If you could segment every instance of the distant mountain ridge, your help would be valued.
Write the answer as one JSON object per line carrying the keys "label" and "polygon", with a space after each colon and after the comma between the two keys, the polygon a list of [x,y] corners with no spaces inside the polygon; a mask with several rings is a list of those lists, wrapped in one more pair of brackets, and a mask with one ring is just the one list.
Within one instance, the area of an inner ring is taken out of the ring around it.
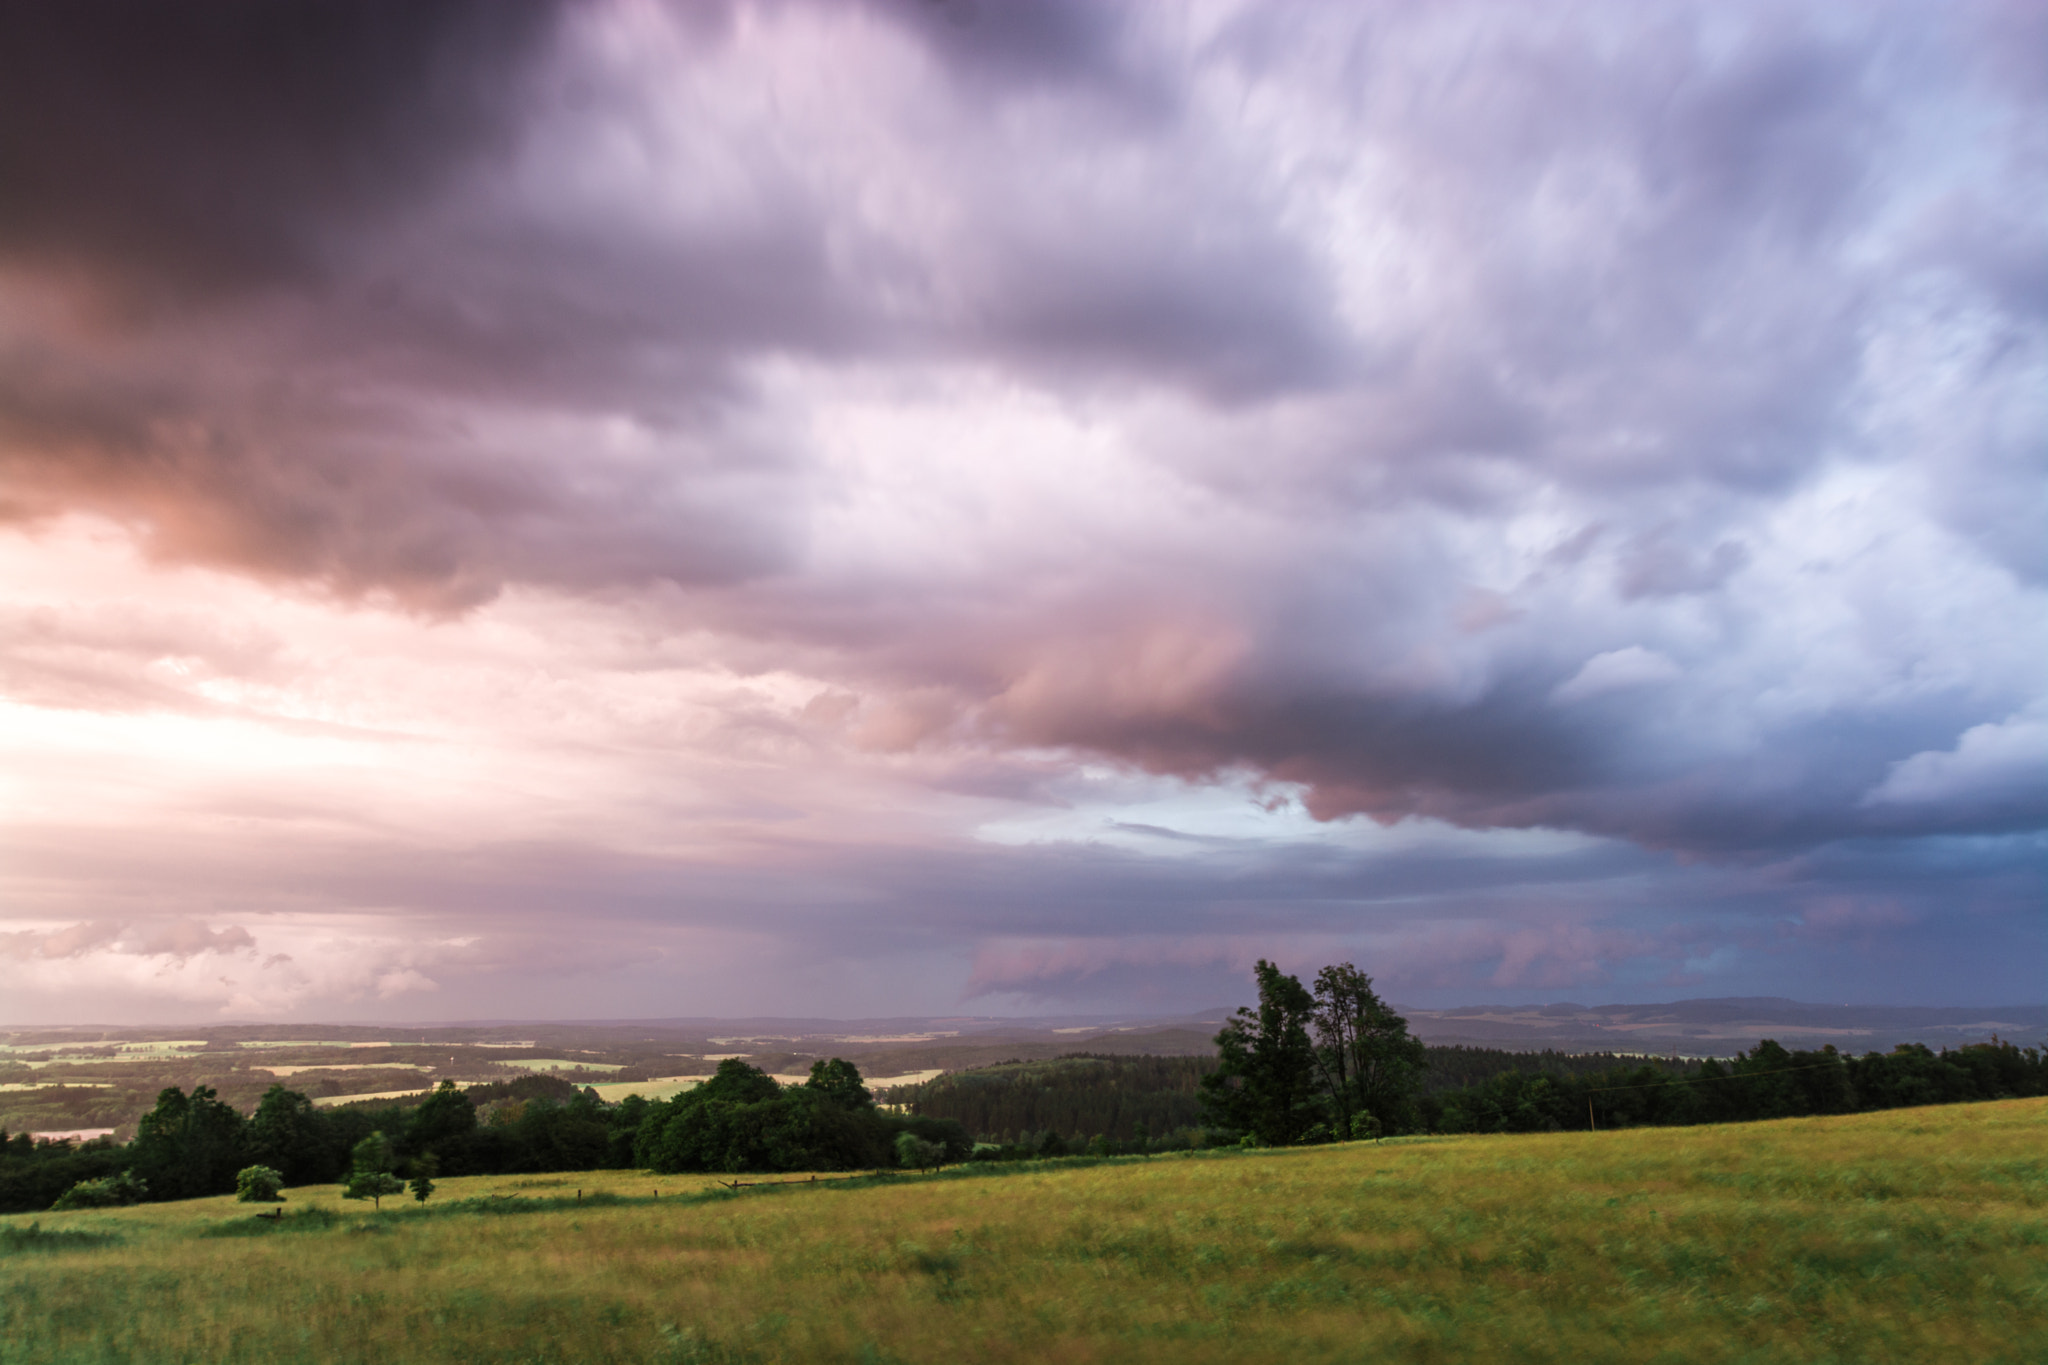
{"label": "distant mountain ridge", "polygon": [[[293,1023],[109,1028],[84,1026],[0,1029],[0,1039],[16,1048],[149,1038],[204,1039],[217,1048],[256,1038],[323,1038],[405,1045],[612,1049],[636,1047],[744,1055],[837,1053],[873,1064],[950,1068],[1010,1057],[1048,1057],[1072,1051],[1182,1055],[1205,1053],[1231,1009],[1226,1006],[1178,1015],[896,1016],[853,1019],[683,1016],[634,1020],[477,1020],[387,1025]],[[1424,1009],[1395,1002],[1423,1042],[1527,1050],[1549,1049],[1730,1056],[1769,1036],[1788,1046],[1817,1047],[1828,1042],[1845,1051],[1888,1050],[1899,1043],[1920,1042],[1939,1048],[1999,1037],[2026,1046],[2048,1046],[2048,1004],[1985,1007],[1830,1005],[1772,997],[1721,997],[1646,1004],[1588,1005],[1560,1002]]]}
{"label": "distant mountain ridge", "polygon": [[1508,1006],[1472,1006],[1438,1010],[1406,1009],[1412,1031],[1429,1042],[1518,1047],[1596,1047],[1613,1050],[1707,1052],[1745,1047],[1766,1036],[1790,1046],[1817,1047],[1828,1042],[1845,1051],[1888,1050],[1899,1043],[1918,1042],[1937,1047],[1987,1040],[1994,1035],[2024,1045],[2048,1044],[2048,1004],[1969,1007],[1829,1005],[1772,997],[1723,997],[1650,1004],[1582,1005],[1570,1002]]}

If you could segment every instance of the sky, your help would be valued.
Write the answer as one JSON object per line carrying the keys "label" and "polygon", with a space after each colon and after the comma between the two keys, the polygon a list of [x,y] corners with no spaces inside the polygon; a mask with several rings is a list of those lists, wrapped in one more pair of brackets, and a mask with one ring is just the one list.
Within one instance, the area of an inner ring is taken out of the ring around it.
{"label": "sky", "polygon": [[2048,972],[2048,10],[2035,3],[1109,3],[204,0],[0,4],[0,1023],[1177,1012],[1242,1000],[1259,957],[1299,972],[1350,959],[1411,1006],[1755,995],[1896,1005],[2041,1002]]}

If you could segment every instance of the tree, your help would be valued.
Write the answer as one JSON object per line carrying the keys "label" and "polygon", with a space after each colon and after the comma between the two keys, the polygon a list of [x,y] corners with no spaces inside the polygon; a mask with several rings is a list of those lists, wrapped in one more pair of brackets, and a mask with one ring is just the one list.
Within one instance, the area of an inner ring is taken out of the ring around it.
{"label": "tree", "polygon": [[381,1197],[403,1193],[405,1186],[392,1172],[393,1146],[380,1130],[357,1142],[352,1152],[352,1167],[343,1191],[344,1197],[351,1200],[370,1199],[377,1210],[381,1211]]}
{"label": "tree", "polygon": [[857,1110],[873,1107],[873,1100],[857,1067],[852,1063],[836,1057],[829,1060],[820,1059],[813,1063],[806,1086],[842,1108]]}
{"label": "tree", "polygon": [[259,1164],[243,1168],[236,1176],[236,1196],[238,1201],[274,1203],[284,1202],[280,1192],[284,1181],[282,1174],[273,1167]]}
{"label": "tree", "polygon": [[898,1164],[906,1168],[915,1167],[921,1171],[942,1164],[946,1149],[940,1144],[928,1141],[911,1132],[906,1131],[898,1134],[894,1143]]}
{"label": "tree", "polygon": [[406,1129],[404,1145],[413,1152],[440,1151],[469,1137],[478,1128],[475,1105],[456,1085],[454,1080],[443,1078],[433,1092],[414,1109]]}
{"label": "tree", "polygon": [[293,1091],[278,1082],[265,1092],[247,1126],[247,1156],[282,1173],[286,1186],[323,1182],[334,1177],[338,1153],[331,1149],[326,1119],[305,1094]]}
{"label": "tree", "polygon": [[1296,977],[1283,974],[1277,966],[1261,958],[1255,968],[1259,999],[1257,1011],[1241,1007],[1216,1037],[1219,1065],[1202,1083],[1203,1105],[1207,1121],[1253,1135],[1262,1145],[1288,1145],[1301,1141],[1317,1120],[1317,1058],[1307,1030],[1316,1002]]}
{"label": "tree", "polygon": [[1323,967],[1315,980],[1312,1024],[1316,1038],[1315,1059],[1329,1100],[1331,1129],[1339,1138],[1375,1135],[1395,1128],[1419,1086],[1426,1055],[1424,1044],[1409,1035],[1405,1018],[1392,1011],[1372,988],[1372,979],[1349,962]]}
{"label": "tree", "polygon": [[781,1092],[781,1086],[767,1073],[737,1058],[728,1058],[721,1061],[712,1076],[694,1089],[684,1093],[687,1098],[702,1101],[729,1101],[737,1103],[756,1103],[777,1098]]}
{"label": "tree", "polygon": [[435,1187],[432,1177],[437,1169],[437,1159],[431,1154],[424,1154],[415,1158],[412,1163],[413,1176],[407,1187],[417,1202],[424,1203],[433,1192]]}
{"label": "tree", "polygon": [[157,1199],[174,1199],[225,1193],[235,1188],[235,1172],[244,1165],[244,1121],[236,1110],[218,1099],[214,1089],[200,1084],[188,1097],[176,1086],[161,1090],[154,1108],[140,1119],[133,1148],[136,1168]]}

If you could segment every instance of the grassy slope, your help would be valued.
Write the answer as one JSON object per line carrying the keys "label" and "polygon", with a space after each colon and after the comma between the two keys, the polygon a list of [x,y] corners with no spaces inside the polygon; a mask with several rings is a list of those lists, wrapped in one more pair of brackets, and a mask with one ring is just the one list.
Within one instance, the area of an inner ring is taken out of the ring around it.
{"label": "grassy slope", "polygon": [[[229,1199],[39,1217],[42,1232],[112,1233],[106,1244],[0,1249],[0,1360],[391,1361],[1254,1361],[2006,1361],[2048,1360],[2048,1100],[2027,1100],[1727,1127],[1454,1139],[1116,1162],[705,1195],[709,1180],[617,1174],[447,1180],[434,1203],[497,1192],[537,1200],[513,1215],[339,1205],[331,1189],[293,1191],[289,1208],[347,1208],[336,1229],[222,1237],[207,1230],[254,1225]],[[626,1196],[620,1204],[575,1207],[575,1187]]]}

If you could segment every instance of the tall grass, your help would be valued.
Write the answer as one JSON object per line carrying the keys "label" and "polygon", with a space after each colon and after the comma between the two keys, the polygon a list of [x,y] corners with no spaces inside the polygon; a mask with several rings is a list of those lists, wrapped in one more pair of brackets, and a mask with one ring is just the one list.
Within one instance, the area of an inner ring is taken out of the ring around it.
{"label": "tall grass", "polygon": [[331,1189],[291,1191],[285,1220],[260,1224],[229,1199],[62,1214],[0,1220],[0,1361],[612,1361],[1177,1362],[1244,1361],[2025,1362],[2048,1360],[2048,1101],[2030,1100],[1728,1127],[1419,1140],[1299,1150],[1160,1157],[726,1190],[709,1181],[619,1173],[447,1180],[427,1208],[342,1206]]}

